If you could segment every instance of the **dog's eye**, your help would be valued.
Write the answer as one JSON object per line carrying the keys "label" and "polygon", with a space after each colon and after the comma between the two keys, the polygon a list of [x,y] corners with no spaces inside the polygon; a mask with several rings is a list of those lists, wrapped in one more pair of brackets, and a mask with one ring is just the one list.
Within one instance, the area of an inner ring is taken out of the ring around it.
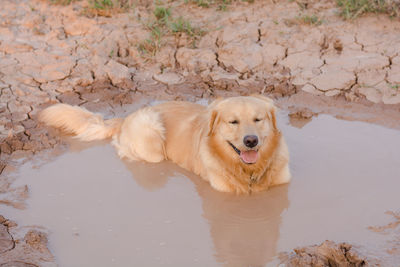
{"label": "dog's eye", "polygon": [[233,120],[228,122],[231,124],[237,124],[240,122],[237,120]]}
{"label": "dog's eye", "polygon": [[256,119],[255,117],[254,122],[258,122],[262,120],[263,119],[257,118]]}

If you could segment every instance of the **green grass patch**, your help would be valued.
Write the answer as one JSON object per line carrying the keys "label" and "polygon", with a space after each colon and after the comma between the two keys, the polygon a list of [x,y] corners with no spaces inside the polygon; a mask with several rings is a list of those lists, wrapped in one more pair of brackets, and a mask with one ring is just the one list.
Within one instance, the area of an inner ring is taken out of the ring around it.
{"label": "green grass patch", "polygon": [[315,14],[311,14],[313,15],[303,15],[298,17],[297,19],[301,22],[305,24],[311,25],[315,25],[317,26],[322,24],[323,22],[324,21]]}
{"label": "green grass patch", "polygon": [[156,6],[153,11],[154,18],[144,24],[149,31],[149,37],[143,41],[139,43],[138,47],[138,51],[146,58],[150,59],[155,56],[160,49],[165,43],[165,37],[182,33],[186,34],[186,36],[193,47],[195,47],[196,41],[200,36],[204,35],[205,31],[200,29],[199,27],[194,27],[190,21],[181,17],[172,17],[172,9],[161,6]]}
{"label": "green grass patch", "polygon": [[113,8],[114,4],[112,0],[90,0],[89,3],[91,8],[98,9],[102,10],[109,9]]}
{"label": "green grass patch", "polygon": [[77,0],[50,0],[51,3],[55,4],[64,5],[68,5],[72,3],[73,2],[79,1]]}
{"label": "green grass patch", "polygon": [[[84,15],[91,16],[104,16],[109,17],[116,13],[126,12],[135,7],[135,2],[132,0],[85,0],[88,2],[88,6],[83,13]],[[71,1],[75,1],[77,0],[73,0]]]}
{"label": "green grass patch", "polygon": [[199,28],[195,27],[192,26],[190,21],[183,18],[183,17],[179,17],[173,21],[169,26],[171,31],[174,33],[178,33],[180,32],[185,33],[189,36],[194,37],[198,36],[202,36],[205,32]]}
{"label": "green grass patch", "polygon": [[398,90],[399,90],[400,86],[400,84],[392,84],[388,83],[388,85],[391,89]]}
{"label": "green grass patch", "polygon": [[400,9],[400,2],[393,0],[337,0],[336,2],[340,9],[340,15],[345,19],[354,19],[360,16],[365,13],[382,13],[387,14],[392,17],[398,17]]}
{"label": "green grass patch", "polygon": [[[215,7],[217,10],[222,11],[227,11],[229,6],[232,2],[232,0],[185,0],[183,1],[187,4],[189,3],[194,4],[200,7],[207,8]],[[255,0],[242,0],[249,2]]]}
{"label": "green grass patch", "polygon": [[[291,27],[295,25],[304,24],[316,26],[318,26],[325,22],[324,21],[323,19],[319,17],[315,14],[310,14],[312,15],[306,14],[302,14],[300,13],[299,15],[293,18],[284,19],[283,21],[287,26]],[[274,21],[274,22],[277,26],[279,23]]]}
{"label": "green grass patch", "polygon": [[160,7],[161,6],[156,6],[153,12],[154,15],[158,21],[166,23],[171,16],[171,12],[170,8]]}

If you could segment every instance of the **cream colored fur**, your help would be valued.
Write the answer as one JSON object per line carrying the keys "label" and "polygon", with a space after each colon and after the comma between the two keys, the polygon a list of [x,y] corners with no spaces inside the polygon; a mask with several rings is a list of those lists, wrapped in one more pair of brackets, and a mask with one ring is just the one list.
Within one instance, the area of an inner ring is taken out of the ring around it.
{"label": "cream colored fur", "polygon": [[[271,186],[289,182],[290,176],[288,165],[289,153],[283,137],[276,126],[275,108],[271,99],[260,96],[236,97],[215,101],[208,107],[186,102],[167,102],[151,107],[142,108],[123,119],[104,120],[100,115],[92,113],[83,108],[60,104],[49,107],[40,113],[40,120],[50,126],[55,127],[72,134],[82,141],[88,141],[112,138],[112,142],[121,158],[151,162],[159,162],[165,160],[171,160],[183,168],[193,172],[210,182],[211,186],[217,190],[227,192],[245,193],[262,191],[267,189]],[[243,136],[250,134],[259,136],[259,144],[254,149],[258,151],[259,159],[253,164],[245,164],[229,144],[230,142],[242,152],[250,149],[243,144]],[[238,124],[232,124],[231,120],[238,120]]]}
{"label": "cream colored fur", "polygon": [[58,128],[68,133],[76,135],[76,138],[85,141],[99,140],[108,138],[114,135],[114,133],[118,131],[122,120],[114,119],[104,121],[101,115],[92,113],[83,108],[62,104],[57,104],[43,110],[40,114],[40,120],[53,127]]}
{"label": "cream colored fur", "polygon": [[165,135],[164,137],[165,128],[164,128],[159,114],[150,108],[148,107],[137,111],[127,117],[121,125],[121,129],[119,134],[113,136],[112,144],[116,147],[118,154],[121,158],[127,158],[131,160],[141,160],[149,162],[159,162],[165,160],[165,152],[164,145]]}

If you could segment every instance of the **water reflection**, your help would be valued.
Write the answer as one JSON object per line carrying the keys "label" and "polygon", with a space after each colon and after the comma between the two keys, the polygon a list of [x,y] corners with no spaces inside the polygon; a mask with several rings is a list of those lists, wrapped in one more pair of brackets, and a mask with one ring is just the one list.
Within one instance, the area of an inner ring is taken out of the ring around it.
{"label": "water reflection", "polygon": [[197,191],[202,201],[203,216],[208,222],[215,252],[216,261],[225,266],[263,266],[267,263],[276,255],[277,249],[277,242],[279,238],[279,229],[281,222],[281,215],[283,211],[287,209],[289,205],[288,194],[288,185],[275,187],[266,192],[247,196],[237,196],[232,194],[222,193],[212,189],[210,185],[199,177],[178,167],[174,164],[167,162],[156,164],[150,164],[134,162],[124,162],[125,166],[130,170],[134,179],[139,185],[148,190],[153,190],[161,188],[167,183],[169,178],[176,177],[188,177],[195,185]]}
{"label": "water reflection", "polygon": [[139,185],[147,190],[152,191],[159,189],[166,185],[168,178],[173,175],[172,170],[168,168],[164,162],[156,164],[147,163],[143,162],[130,162],[126,160],[122,160],[125,166],[131,173],[138,185]]}
{"label": "water reflection", "polygon": [[198,187],[198,191],[203,201],[203,208],[204,216],[208,221],[210,225],[210,231],[215,247],[217,261],[222,263],[226,266],[262,266],[269,262],[276,253],[277,246],[277,242],[279,238],[279,228],[281,221],[281,214],[289,205],[287,190],[288,185],[277,187],[267,192],[249,196],[235,196],[218,193],[209,186]]}

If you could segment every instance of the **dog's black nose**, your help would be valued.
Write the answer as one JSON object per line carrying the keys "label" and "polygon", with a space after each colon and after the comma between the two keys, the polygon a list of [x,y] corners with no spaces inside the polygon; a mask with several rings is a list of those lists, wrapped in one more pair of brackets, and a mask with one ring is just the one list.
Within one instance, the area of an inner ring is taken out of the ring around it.
{"label": "dog's black nose", "polygon": [[255,147],[258,143],[258,137],[254,135],[248,135],[244,137],[243,142],[247,147],[251,148]]}

